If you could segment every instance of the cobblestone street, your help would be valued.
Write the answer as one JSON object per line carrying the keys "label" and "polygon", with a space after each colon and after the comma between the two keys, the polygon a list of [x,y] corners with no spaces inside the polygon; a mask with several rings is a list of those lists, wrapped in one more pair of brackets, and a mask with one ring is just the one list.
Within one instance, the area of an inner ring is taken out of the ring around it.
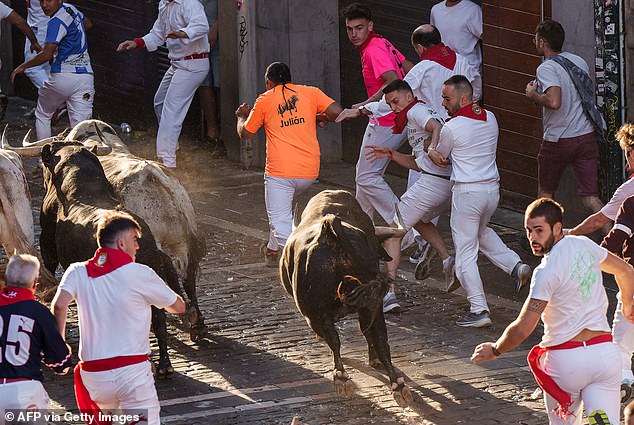
{"label": "cobblestone street", "polygon": [[[261,171],[244,171],[228,160],[212,160],[202,145],[189,142],[180,149],[176,174],[190,193],[208,249],[198,281],[200,305],[209,329],[209,337],[197,343],[191,342],[184,326],[175,315],[169,318],[170,356],[176,372],[172,378],[156,382],[162,409],[162,423],[170,424],[290,424],[294,416],[300,416],[305,424],[457,424],[461,423],[542,424],[547,422],[540,395],[533,395],[537,387],[526,363],[527,350],[538,340],[541,328],[524,345],[494,362],[480,366],[471,365],[469,357],[477,343],[495,339],[519,311],[526,289],[520,294],[513,294],[511,278],[482,259],[482,266],[492,311],[493,327],[486,329],[459,328],[453,322],[469,308],[462,290],[452,294],[444,293],[440,261],[434,262],[431,277],[419,283],[413,278],[413,267],[404,255],[397,293],[403,313],[386,316],[393,363],[407,378],[407,383],[414,395],[413,406],[403,409],[396,404],[388,387],[389,377],[367,365],[367,346],[353,315],[339,323],[344,362],[356,388],[351,399],[338,399],[332,381],[333,361],[328,347],[317,340],[280,284],[277,269],[265,268],[259,249],[269,233],[263,197],[263,180]],[[300,198],[300,211],[311,196],[324,189],[348,187],[349,179],[341,179],[341,174],[354,175],[354,166],[340,163],[326,165],[322,171],[322,179]],[[56,407],[76,411],[71,376],[58,377],[47,372],[45,385]],[[41,197],[41,176],[35,160],[25,160],[26,171],[31,187],[35,217],[39,216]],[[130,142],[134,153],[149,157],[153,147],[149,138]],[[504,239],[517,249],[517,230],[502,226],[495,226]],[[75,320],[70,320],[69,339],[76,353],[78,334]],[[14,128],[10,140],[16,140],[24,129]],[[391,182],[403,189],[404,180],[390,177]],[[447,217],[441,217],[441,226],[447,236]],[[159,357],[153,340],[153,360]]]}

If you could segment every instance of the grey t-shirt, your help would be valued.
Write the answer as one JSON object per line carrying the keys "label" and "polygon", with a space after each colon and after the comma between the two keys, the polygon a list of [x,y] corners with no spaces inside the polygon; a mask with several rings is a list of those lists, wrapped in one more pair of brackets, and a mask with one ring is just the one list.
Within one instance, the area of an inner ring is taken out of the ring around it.
{"label": "grey t-shirt", "polygon": [[205,12],[208,22],[210,28],[217,20],[217,14],[218,4],[217,0],[200,0],[204,7]]}
{"label": "grey t-shirt", "polygon": [[[561,138],[575,137],[589,133],[593,131],[593,126],[584,113],[580,97],[573,83],[566,70],[553,60],[545,60],[537,69],[537,80],[540,84],[538,91],[543,94],[549,87],[561,87],[561,106],[557,111],[543,106],[543,116],[544,140],[554,142]],[[589,74],[588,64],[580,57],[568,52],[564,52],[559,54],[569,60]]]}

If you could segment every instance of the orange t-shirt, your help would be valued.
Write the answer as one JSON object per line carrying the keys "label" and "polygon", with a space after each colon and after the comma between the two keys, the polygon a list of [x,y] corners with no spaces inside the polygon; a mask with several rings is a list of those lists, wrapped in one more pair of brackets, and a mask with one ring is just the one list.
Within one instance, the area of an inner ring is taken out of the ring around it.
{"label": "orange t-shirt", "polygon": [[335,101],[315,87],[287,83],[284,91],[282,85],[278,85],[258,97],[244,127],[249,133],[255,133],[263,124],[266,132],[266,163],[265,172],[267,176],[290,178],[315,178],[319,175],[320,161],[320,150],[316,133],[316,115],[325,111]]}

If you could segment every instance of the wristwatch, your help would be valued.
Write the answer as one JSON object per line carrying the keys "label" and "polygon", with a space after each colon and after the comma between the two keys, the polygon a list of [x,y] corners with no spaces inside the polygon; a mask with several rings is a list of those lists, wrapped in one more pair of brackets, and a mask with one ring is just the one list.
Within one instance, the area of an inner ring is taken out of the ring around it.
{"label": "wristwatch", "polygon": [[361,115],[365,115],[367,114],[363,112],[365,111],[369,111],[365,108],[365,105],[362,105],[358,107],[359,111]]}

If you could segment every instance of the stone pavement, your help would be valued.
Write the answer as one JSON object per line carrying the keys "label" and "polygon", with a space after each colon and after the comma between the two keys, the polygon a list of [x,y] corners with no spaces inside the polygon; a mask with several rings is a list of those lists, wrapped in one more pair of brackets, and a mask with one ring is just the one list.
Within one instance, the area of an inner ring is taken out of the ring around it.
{"label": "stone pavement", "polygon": [[[404,256],[397,294],[403,308],[402,314],[387,316],[389,338],[394,366],[405,375],[414,395],[414,404],[409,408],[400,408],[392,398],[386,375],[367,366],[367,347],[354,316],[349,316],[339,323],[344,363],[355,384],[355,394],[349,399],[338,399],[332,385],[332,357],[327,346],[318,342],[280,284],[277,270],[264,267],[259,249],[267,237],[268,228],[263,198],[263,179],[261,171],[244,171],[228,160],[212,160],[204,146],[191,142],[181,144],[176,173],[190,193],[197,214],[198,224],[207,242],[208,252],[202,263],[198,286],[200,305],[209,327],[209,338],[193,344],[177,317],[171,315],[169,344],[171,360],[177,372],[173,378],[156,382],[162,409],[162,424],[290,424],[294,416],[300,416],[305,424],[452,424],[471,423],[494,424],[547,424],[542,402],[526,363],[527,350],[539,339],[541,328],[523,345],[494,362],[476,367],[468,359],[477,343],[495,339],[516,316],[527,293],[514,294],[510,277],[482,259],[481,264],[492,310],[493,327],[486,329],[463,329],[453,322],[469,308],[463,293],[445,294],[439,261],[433,264],[431,277],[418,283],[413,276],[413,267]],[[321,180],[300,198],[300,211],[311,196],[326,188],[349,188],[354,171],[352,164],[325,165]],[[59,377],[47,373],[45,385],[56,407],[76,411],[71,376]],[[512,247],[517,248],[518,215],[500,212],[495,228]],[[36,212],[41,200],[41,179],[34,160],[26,160],[26,166]],[[128,139],[135,153],[151,158],[152,138]],[[78,338],[75,318],[69,322],[69,339],[76,352]],[[389,177],[399,193],[404,187],[404,179]],[[447,232],[447,217],[442,217],[440,226]],[[153,359],[159,356],[153,339]]]}

